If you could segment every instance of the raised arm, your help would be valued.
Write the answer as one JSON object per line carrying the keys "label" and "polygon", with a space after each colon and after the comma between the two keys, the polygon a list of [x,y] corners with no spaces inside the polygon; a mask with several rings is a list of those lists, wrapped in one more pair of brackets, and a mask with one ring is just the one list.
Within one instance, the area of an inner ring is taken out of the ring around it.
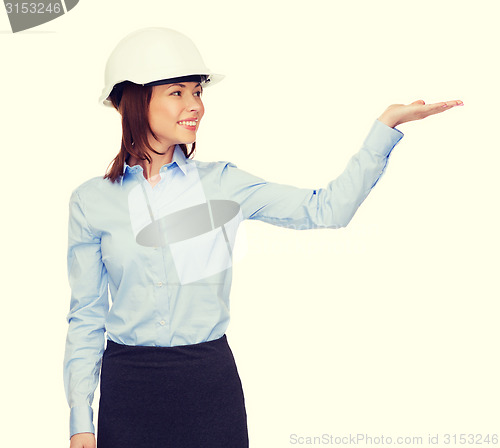
{"label": "raised arm", "polygon": [[105,322],[109,308],[108,297],[108,281],[107,272],[101,258],[101,250],[100,237],[94,233],[85,216],[83,203],[78,192],[74,191],[71,197],[69,207],[68,252],[67,256],[68,266],[68,276],[71,289],[71,297],[70,310],[67,318],[69,325],[66,342],[64,362],[64,382],[67,400],[70,407],[70,437],[77,433],[95,433],[93,421],[92,401],[98,382],[105,340]]}
{"label": "raised arm", "polygon": [[376,119],[361,148],[349,161],[343,173],[324,188],[302,188],[270,182],[239,169],[232,163],[224,162],[221,177],[221,185],[226,197],[240,204],[245,219],[257,219],[272,224],[299,230],[317,228],[337,228],[346,226],[385,170],[389,155],[394,147],[404,135],[398,130],[390,127]]}

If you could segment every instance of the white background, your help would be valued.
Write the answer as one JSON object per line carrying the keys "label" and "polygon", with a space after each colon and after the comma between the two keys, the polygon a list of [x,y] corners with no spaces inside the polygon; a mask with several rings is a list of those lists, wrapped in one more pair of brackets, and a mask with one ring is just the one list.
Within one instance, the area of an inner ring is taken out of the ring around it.
{"label": "white background", "polygon": [[246,220],[247,253],[235,267],[232,294],[232,320],[228,333],[245,391],[251,447],[292,447],[290,435],[309,436],[367,433],[372,436],[422,436],[426,442],[429,433],[500,433],[499,287],[498,136],[498,41],[498,1],[333,1],[163,1],[83,0],[61,19],[12,35],[6,13],[0,12],[1,94],[2,304],[1,322],[2,358],[2,446],[68,447],[68,411],[61,377],[70,293],[66,275],[66,256],[68,204],[71,191],[88,178],[102,175],[119,148],[121,126],[117,112],[98,105],[106,59],[117,42],[132,30],[147,26],[169,26],[192,37],[212,71],[227,75],[223,82],[204,91],[206,114],[197,139],[197,160],[229,160],[243,169],[271,181],[318,189],[342,172],[349,158],[359,149],[374,120],[392,103],[431,102],[461,99],[466,106],[398,126],[405,135],[392,154],[386,173],[346,229],[297,231]]}

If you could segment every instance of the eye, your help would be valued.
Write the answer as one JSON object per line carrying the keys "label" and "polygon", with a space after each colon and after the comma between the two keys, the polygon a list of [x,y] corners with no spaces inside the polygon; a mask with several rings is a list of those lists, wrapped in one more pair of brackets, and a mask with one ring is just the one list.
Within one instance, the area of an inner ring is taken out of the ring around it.
{"label": "eye", "polygon": [[179,96],[181,95],[181,91],[179,90],[177,91],[171,92],[171,95],[175,96]]}
{"label": "eye", "polygon": [[196,91],[195,94],[196,95],[199,97],[201,97],[203,92],[200,90],[201,91]]}

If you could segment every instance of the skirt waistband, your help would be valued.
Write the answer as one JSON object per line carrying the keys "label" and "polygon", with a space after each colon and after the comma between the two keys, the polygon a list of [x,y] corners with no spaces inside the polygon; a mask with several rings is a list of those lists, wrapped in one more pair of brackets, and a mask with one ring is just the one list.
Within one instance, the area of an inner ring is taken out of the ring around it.
{"label": "skirt waistband", "polygon": [[138,346],[120,344],[108,339],[106,348],[104,354],[105,358],[123,358],[140,360],[146,358],[150,360],[154,360],[163,361],[168,360],[169,362],[193,360],[200,359],[220,358],[222,356],[227,356],[228,353],[232,354],[228,344],[226,334],[218,339],[199,343],[177,346]]}

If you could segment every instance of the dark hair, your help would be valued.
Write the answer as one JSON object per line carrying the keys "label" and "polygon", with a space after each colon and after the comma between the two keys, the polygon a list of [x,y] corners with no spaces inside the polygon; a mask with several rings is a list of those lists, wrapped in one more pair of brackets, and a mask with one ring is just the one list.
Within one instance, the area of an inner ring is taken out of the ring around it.
{"label": "dark hair", "polygon": [[[121,147],[119,152],[110,164],[111,166],[104,175],[104,179],[109,178],[112,183],[118,181],[123,174],[123,169],[124,163],[128,161],[130,154],[140,160],[147,160],[150,164],[152,160],[147,150],[157,154],[161,154],[152,148],[148,141],[148,131],[156,140],[157,138],[151,129],[148,118],[148,114],[149,106],[152,95],[153,87],[139,85],[128,81],[124,81],[114,87],[110,95],[110,99],[113,106],[120,114],[122,118],[122,132]],[[179,145],[187,158],[194,154],[196,145],[195,142],[191,144],[191,150],[188,154],[188,149],[186,144]]]}

